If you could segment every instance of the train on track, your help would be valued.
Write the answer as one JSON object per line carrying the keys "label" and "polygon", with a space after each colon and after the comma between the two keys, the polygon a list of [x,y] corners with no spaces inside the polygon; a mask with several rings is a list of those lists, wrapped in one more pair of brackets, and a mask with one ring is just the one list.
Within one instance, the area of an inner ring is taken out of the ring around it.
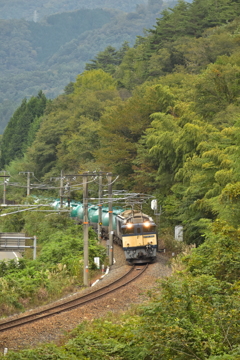
{"label": "train on track", "polygon": [[[125,254],[126,260],[129,264],[151,263],[156,259],[157,245],[157,228],[153,218],[139,210],[128,209],[128,210],[121,208],[113,208],[112,212],[113,218],[113,241],[122,247]],[[88,204],[88,217],[89,225],[93,227],[97,232],[99,221],[99,206]],[[109,210],[107,206],[102,206],[101,225],[101,237],[107,239],[109,234]],[[84,212],[83,203],[70,203],[70,217],[74,219],[79,223],[83,222]],[[61,202],[57,201],[53,204],[55,209],[59,208]]]}
{"label": "train on track", "polygon": [[114,235],[116,242],[122,246],[126,257],[126,260],[130,263],[141,263],[152,262],[156,259],[157,243],[157,232],[156,225],[151,217],[137,210],[126,210],[116,216],[116,227]]}

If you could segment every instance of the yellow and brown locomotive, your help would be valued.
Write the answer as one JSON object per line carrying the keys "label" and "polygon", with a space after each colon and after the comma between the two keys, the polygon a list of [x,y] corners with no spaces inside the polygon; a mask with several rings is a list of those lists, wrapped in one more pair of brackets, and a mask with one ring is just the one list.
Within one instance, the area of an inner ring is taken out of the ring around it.
{"label": "yellow and brown locomotive", "polygon": [[141,263],[152,262],[156,259],[157,245],[157,231],[155,223],[151,217],[137,210],[126,210],[115,217],[116,224],[115,233],[115,237],[121,240],[121,244],[125,253],[126,259],[129,263]]}

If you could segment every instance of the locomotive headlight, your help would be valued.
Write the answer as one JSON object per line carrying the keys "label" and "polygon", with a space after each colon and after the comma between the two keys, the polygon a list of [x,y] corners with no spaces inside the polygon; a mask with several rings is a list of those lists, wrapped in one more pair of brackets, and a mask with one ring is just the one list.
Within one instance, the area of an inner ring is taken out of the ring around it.
{"label": "locomotive headlight", "polygon": [[133,224],[131,223],[127,223],[126,226],[129,230],[130,229],[133,227]]}
{"label": "locomotive headlight", "polygon": [[145,227],[149,227],[150,226],[150,222],[146,221],[148,222],[144,222],[143,224]]}

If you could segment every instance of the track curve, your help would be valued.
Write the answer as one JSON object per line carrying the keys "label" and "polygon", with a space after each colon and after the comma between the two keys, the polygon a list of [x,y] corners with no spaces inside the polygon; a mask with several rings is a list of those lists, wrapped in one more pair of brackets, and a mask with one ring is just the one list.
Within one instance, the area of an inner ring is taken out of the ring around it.
{"label": "track curve", "polygon": [[148,263],[144,267],[140,268],[135,266],[131,267],[129,271],[121,277],[113,282],[101,288],[87,294],[80,296],[76,298],[54,306],[51,306],[43,310],[39,311],[0,323],[0,332],[10,330],[23,325],[28,324],[59,314],[63,312],[72,310],[76,308],[87,304],[119,289],[127,285],[135,280],[144,273],[148,267]]}

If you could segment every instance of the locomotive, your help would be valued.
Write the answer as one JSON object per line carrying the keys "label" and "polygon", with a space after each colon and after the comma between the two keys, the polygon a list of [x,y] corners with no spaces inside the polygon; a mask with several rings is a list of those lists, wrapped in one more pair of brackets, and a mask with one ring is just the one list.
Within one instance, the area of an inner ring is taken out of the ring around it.
{"label": "locomotive", "polygon": [[141,263],[152,262],[156,259],[157,243],[157,234],[156,225],[151,217],[137,210],[126,210],[116,216],[116,224],[115,237],[121,244],[123,248],[125,254],[126,260],[130,263]]}
{"label": "locomotive", "polygon": [[[139,210],[119,208],[115,207],[112,211],[113,219],[113,241],[122,247],[127,261],[128,263],[133,264],[149,263],[154,261],[156,257],[157,247],[157,228],[155,223],[151,217]],[[99,220],[99,206],[88,204],[88,215],[89,225],[93,227],[97,231]],[[74,219],[79,223],[83,222],[84,211],[82,203],[70,203],[70,217]],[[108,239],[109,229],[109,210],[107,206],[102,206],[102,215],[101,232],[102,238]],[[54,205],[55,209],[59,208],[60,204],[57,200]]]}

